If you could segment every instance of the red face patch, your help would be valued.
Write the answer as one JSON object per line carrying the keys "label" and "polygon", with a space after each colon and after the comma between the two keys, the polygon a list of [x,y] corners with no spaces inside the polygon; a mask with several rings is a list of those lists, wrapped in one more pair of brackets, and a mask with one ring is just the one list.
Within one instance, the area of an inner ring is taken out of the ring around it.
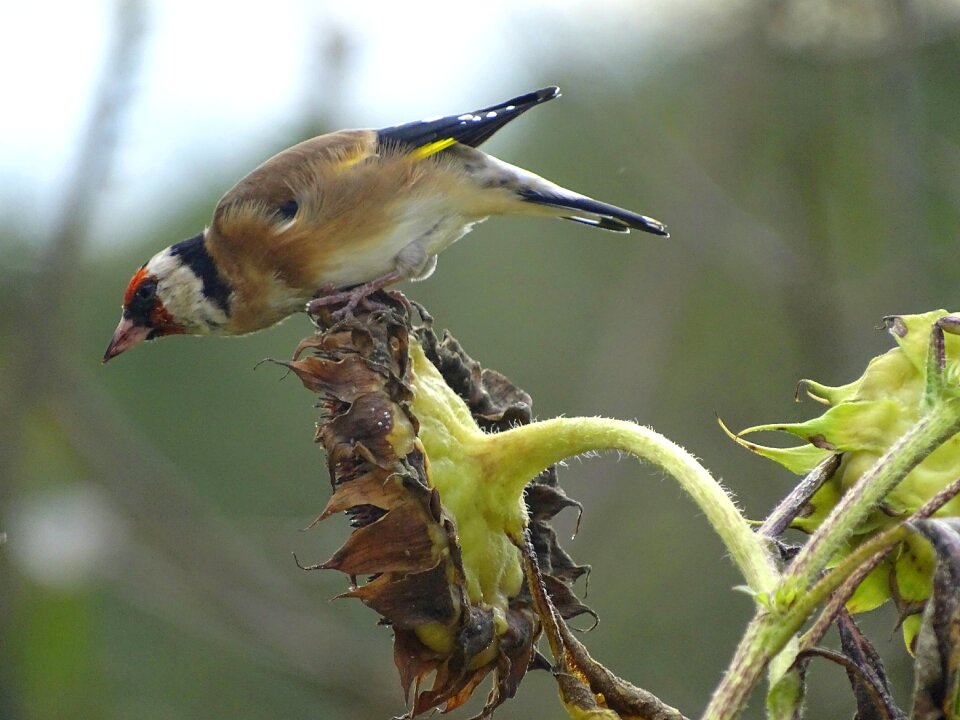
{"label": "red face patch", "polygon": [[148,339],[164,335],[185,333],[185,328],[175,322],[173,317],[166,309],[157,294],[158,282],[157,277],[148,273],[145,267],[137,271],[131,280],[124,295],[124,317],[136,325],[150,329]]}
{"label": "red face patch", "polygon": [[185,329],[174,322],[172,317],[159,300],[156,300],[150,318],[151,327],[154,327],[154,337],[173,334],[181,334],[185,333]]}
{"label": "red face patch", "polygon": [[124,307],[129,306],[136,292],[140,285],[148,276],[146,266],[144,266],[137,271],[130,281],[124,295],[123,302]]}

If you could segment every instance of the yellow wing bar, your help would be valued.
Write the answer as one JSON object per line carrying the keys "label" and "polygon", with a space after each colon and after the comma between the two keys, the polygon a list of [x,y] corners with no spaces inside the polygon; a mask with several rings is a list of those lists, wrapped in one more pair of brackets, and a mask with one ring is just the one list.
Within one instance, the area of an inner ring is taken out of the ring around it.
{"label": "yellow wing bar", "polygon": [[445,138],[421,146],[414,149],[410,154],[416,159],[424,159],[430,156],[438,153],[448,148],[458,142],[453,138]]}

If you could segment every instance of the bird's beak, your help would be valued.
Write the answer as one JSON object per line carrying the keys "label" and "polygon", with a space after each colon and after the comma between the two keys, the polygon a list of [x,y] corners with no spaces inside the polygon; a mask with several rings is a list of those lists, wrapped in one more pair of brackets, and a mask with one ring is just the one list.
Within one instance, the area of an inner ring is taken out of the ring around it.
{"label": "bird's beak", "polygon": [[147,328],[136,324],[129,319],[123,318],[118,325],[103,357],[103,363],[107,363],[106,362],[143,341],[148,337],[150,330]]}

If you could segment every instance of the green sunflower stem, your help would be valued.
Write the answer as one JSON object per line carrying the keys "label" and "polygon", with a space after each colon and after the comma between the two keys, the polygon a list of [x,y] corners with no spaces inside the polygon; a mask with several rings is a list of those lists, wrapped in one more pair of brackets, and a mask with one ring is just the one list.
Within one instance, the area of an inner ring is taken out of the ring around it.
{"label": "green sunflower stem", "polygon": [[761,607],[748,627],[724,677],[703,716],[703,720],[726,720],[737,717],[742,711],[750,695],[770,667],[771,686],[792,666],[801,645],[792,641],[818,606],[829,598],[832,593],[866,561],[876,554],[890,549],[908,533],[906,526],[897,526],[864,544],[825,575],[787,611],[781,614]]}
{"label": "green sunflower stem", "polygon": [[[739,716],[751,694],[770,665],[790,642],[802,624],[802,619],[795,625],[761,607],[748,626],[722,681],[716,690],[703,716],[703,720],[725,720]],[[792,659],[777,660],[777,665],[786,670]]]}
{"label": "green sunflower stem", "polygon": [[719,536],[752,591],[758,594],[769,593],[777,583],[778,575],[774,562],[763,539],[756,534],[738,510],[729,492],[687,451],[653,430],[625,421],[601,418],[556,418],[523,426],[491,436],[484,461],[496,466],[496,458],[510,459],[511,467],[501,475],[527,480],[551,465],[570,457],[592,451],[619,450],[656,465],[673,477],[690,496]]}

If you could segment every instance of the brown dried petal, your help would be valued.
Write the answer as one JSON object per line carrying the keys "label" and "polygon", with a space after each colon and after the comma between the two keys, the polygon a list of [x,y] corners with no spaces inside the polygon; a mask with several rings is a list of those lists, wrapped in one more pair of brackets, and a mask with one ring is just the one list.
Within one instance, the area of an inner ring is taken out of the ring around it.
{"label": "brown dried petal", "polygon": [[351,402],[359,396],[377,392],[383,389],[389,379],[387,375],[371,372],[369,364],[363,357],[356,355],[350,355],[340,358],[330,358],[308,357],[302,360],[288,362],[283,364],[294,372],[309,391],[326,393],[344,402]]}
{"label": "brown dried petal", "polygon": [[384,477],[384,471],[379,470],[375,472],[368,472],[348,482],[339,483],[319,519],[324,519],[336,513],[345,511],[351,507],[366,504],[370,504],[383,509],[388,510],[398,505],[407,497],[409,491],[400,475],[390,473]]}
{"label": "brown dried petal", "polygon": [[[363,449],[369,461],[388,469],[393,467],[398,456],[404,456],[412,450],[415,430],[408,417],[381,394],[358,396],[345,413],[331,419],[322,432],[325,448],[329,434],[332,445],[344,444]],[[396,447],[397,441],[403,441]]]}
{"label": "brown dried petal", "polygon": [[[420,681],[435,671],[443,661],[441,655],[423,645],[412,630],[401,628],[394,628],[394,660],[397,667],[405,700],[409,701],[411,688],[415,681],[418,686]],[[419,695],[419,686],[415,687],[415,693]]]}
{"label": "brown dried petal", "polygon": [[431,690],[420,693],[415,702],[410,714],[414,716],[421,714],[437,707],[443,704],[442,712],[448,712],[458,707],[468,700],[476,688],[483,680],[491,669],[486,667],[460,675],[452,675],[446,665],[438,669],[434,686]]}
{"label": "brown dried petal", "polygon": [[423,509],[414,503],[405,503],[396,507],[374,523],[357,529],[348,538],[345,544],[327,561],[320,566],[324,569],[335,569],[350,575],[355,575],[385,572],[418,572],[434,566],[440,557],[442,537],[431,532],[425,519]]}
{"label": "brown dried petal", "polygon": [[446,562],[438,562],[433,568],[424,572],[399,575],[393,574],[381,575],[366,584],[340,596],[357,598],[383,616],[396,629],[411,629],[425,623],[438,623],[450,626],[457,622],[461,611],[460,598],[451,590]]}

